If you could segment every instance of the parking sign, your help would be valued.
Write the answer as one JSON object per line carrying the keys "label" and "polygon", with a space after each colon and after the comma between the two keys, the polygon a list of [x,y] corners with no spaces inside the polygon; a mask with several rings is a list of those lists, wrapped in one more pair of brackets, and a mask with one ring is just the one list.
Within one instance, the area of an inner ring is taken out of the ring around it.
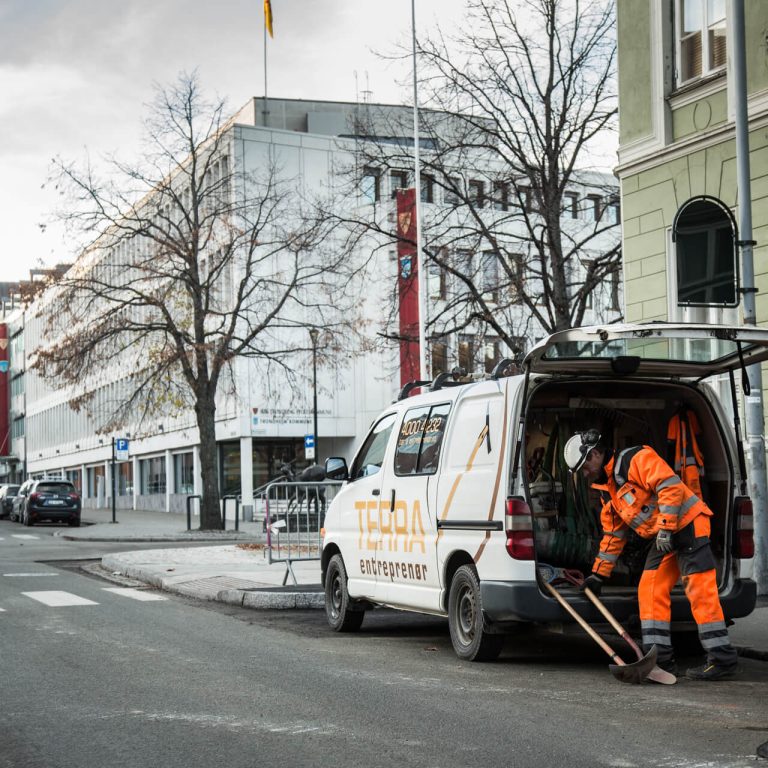
{"label": "parking sign", "polygon": [[126,438],[115,438],[115,461],[129,461],[129,440]]}

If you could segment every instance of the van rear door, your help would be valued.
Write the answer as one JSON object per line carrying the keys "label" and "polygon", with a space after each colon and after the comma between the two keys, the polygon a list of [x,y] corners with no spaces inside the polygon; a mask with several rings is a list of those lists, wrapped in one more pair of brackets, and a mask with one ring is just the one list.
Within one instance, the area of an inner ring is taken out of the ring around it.
{"label": "van rear door", "polygon": [[660,323],[597,326],[571,329],[555,333],[543,340],[530,351],[525,360],[531,372],[555,374],[620,376],[625,375],[697,380],[738,369],[768,359],[768,330],[753,327]]}

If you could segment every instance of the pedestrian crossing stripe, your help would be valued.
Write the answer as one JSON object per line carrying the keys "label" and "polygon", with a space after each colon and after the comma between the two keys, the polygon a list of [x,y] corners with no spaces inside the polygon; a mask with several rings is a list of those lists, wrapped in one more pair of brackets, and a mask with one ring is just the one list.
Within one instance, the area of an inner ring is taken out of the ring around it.
{"label": "pedestrian crossing stripe", "polygon": [[111,587],[109,588],[101,588],[105,591],[140,601],[162,601],[167,600],[167,598],[154,592],[143,591],[135,588],[121,587]]}
{"label": "pedestrian crossing stripe", "polygon": [[62,607],[92,605],[98,605],[98,603],[65,591],[37,591],[33,592],[22,592],[22,594],[46,605],[50,607]]}
{"label": "pedestrian crossing stripe", "polygon": [[35,535],[27,534],[12,534],[12,538],[28,540],[37,540],[41,537]]}

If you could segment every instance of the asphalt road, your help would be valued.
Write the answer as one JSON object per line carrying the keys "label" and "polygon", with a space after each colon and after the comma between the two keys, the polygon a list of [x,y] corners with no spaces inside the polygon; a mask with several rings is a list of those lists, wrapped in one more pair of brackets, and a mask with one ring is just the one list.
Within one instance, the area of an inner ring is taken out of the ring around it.
{"label": "asphalt road", "polygon": [[379,610],[367,617],[360,634],[340,635],[328,631],[322,612],[258,612],[181,599],[142,588],[137,592],[112,591],[120,586],[92,577],[65,562],[127,548],[131,545],[67,542],[52,536],[54,528],[25,528],[0,520],[0,768],[58,768],[240,766],[412,766],[629,767],[638,766],[722,768],[755,766],[755,747],[768,738],[768,664],[746,659],[739,680],[713,684],[682,681],[676,686],[618,684],[607,671],[606,658],[587,639],[527,631],[509,641],[498,663],[483,665],[460,662],[452,652],[444,620]]}

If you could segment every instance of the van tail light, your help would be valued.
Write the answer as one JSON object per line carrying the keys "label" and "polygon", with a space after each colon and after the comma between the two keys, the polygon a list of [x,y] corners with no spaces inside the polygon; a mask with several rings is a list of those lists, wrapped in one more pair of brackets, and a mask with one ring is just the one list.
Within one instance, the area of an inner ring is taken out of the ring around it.
{"label": "van tail light", "polygon": [[520,498],[508,497],[507,502],[505,520],[506,538],[506,550],[511,557],[518,560],[533,560],[535,556],[534,539],[531,510],[527,503]]}
{"label": "van tail light", "polygon": [[753,511],[752,502],[749,497],[736,497],[734,504],[735,518],[734,555],[736,558],[747,559],[754,557],[753,518]]}

